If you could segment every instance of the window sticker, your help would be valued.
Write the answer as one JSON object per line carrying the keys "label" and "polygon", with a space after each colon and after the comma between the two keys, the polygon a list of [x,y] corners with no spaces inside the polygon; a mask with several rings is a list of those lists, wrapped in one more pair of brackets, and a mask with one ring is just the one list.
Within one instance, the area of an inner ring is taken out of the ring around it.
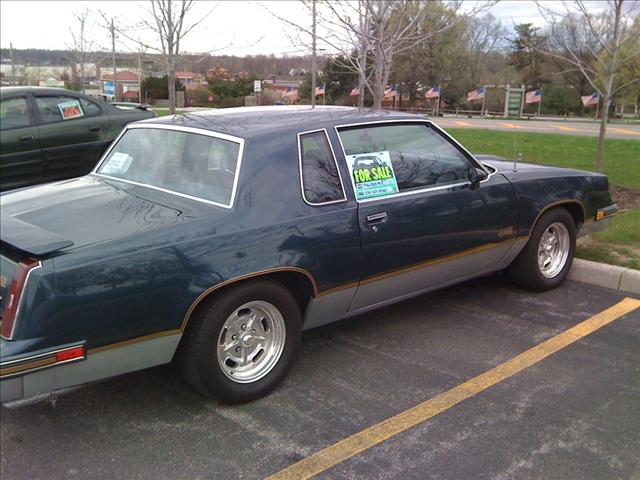
{"label": "window sticker", "polygon": [[75,100],[70,100],[60,103],[58,103],[58,107],[61,113],[64,120],[76,118],[84,116],[84,114],[80,105],[79,101]]}
{"label": "window sticker", "polygon": [[129,168],[132,162],[132,157],[128,154],[120,152],[115,152],[101,169],[100,173],[107,175],[121,175],[125,173]]}
{"label": "window sticker", "polygon": [[399,190],[388,150],[379,152],[367,153],[346,156],[348,166],[354,182],[357,200],[361,200],[396,194]]}

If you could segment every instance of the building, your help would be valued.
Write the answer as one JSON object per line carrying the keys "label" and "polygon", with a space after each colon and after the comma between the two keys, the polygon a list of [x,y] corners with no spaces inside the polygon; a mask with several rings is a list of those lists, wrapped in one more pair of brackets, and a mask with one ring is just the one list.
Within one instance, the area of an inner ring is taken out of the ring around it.
{"label": "building", "polygon": [[[124,71],[116,71],[116,77],[118,92],[117,96],[119,100],[131,102],[139,102],[140,79],[138,73],[128,70]],[[114,99],[113,73],[105,72],[101,74],[101,94],[105,96],[110,100]]]}
{"label": "building", "polygon": [[192,90],[196,89],[201,86],[206,86],[207,84],[204,75],[199,73],[184,71],[176,71],[175,75],[177,80],[179,80],[186,90]]}

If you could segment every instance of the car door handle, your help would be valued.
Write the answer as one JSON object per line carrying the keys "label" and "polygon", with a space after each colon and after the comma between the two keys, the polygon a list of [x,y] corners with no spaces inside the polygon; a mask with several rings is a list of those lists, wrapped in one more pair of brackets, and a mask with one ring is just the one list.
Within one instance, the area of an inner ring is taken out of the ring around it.
{"label": "car door handle", "polygon": [[98,126],[91,126],[93,127],[89,127],[89,131],[96,132],[94,131],[99,131],[100,129],[100,127]]}
{"label": "car door handle", "polygon": [[387,213],[385,212],[380,212],[373,214],[369,215],[368,214],[366,218],[368,223],[372,224],[381,223],[385,222],[387,219]]}
{"label": "car door handle", "polygon": [[26,141],[33,140],[34,138],[34,136],[32,135],[26,135],[19,137],[19,141]]}

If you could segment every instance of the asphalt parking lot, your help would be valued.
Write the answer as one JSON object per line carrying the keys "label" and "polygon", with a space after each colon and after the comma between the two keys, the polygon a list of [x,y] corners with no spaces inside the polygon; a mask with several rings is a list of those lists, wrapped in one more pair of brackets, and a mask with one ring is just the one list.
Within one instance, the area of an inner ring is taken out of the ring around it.
{"label": "asphalt parking lot", "polygon": [[[265,478],[333,444],[453,388],[509,360],[620,302],[624,294],[571,281],[557,290],[537,295],[518,289],[498,275],[478,279],[346,321],[305,333],[296,364],[282,386],[267,398],[241,406],[222,406],[193,392],[170,366],[135,373],[83,388],[59,397],[54,405],[46,403],[1,410],[0,446],[1,452],[0,475],[2,479],[101,478],[207,479],[212,478]],[[569,479],[640,478],[640,309],[636,309],[508,378],[362,452],[323,470],[316,478]]]}

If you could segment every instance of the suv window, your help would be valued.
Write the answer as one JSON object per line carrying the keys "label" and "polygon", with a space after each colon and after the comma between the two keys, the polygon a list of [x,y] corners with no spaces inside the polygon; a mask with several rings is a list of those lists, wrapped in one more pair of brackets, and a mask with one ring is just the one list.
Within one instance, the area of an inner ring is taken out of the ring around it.
{"label": "suv window", "polygon": [[240,158],[241,140],[234,141],[203,134],[189,133],[184,131],[155,128],[133,128],[126,131],[99,167],[98,173],[108,176],[205,200],[226,207],[232,206]]}
{"label": "suv window", "polygon": [[330,146],[326,130],[322,130],[299,135],[299,148],[302,188],[304,198],[308,203],[316,205],[341,201],[346,199],[336,161]]}
{"label": "suv window", "polygon": [[29,110],[26,97],[16,97],[14,98],[5,99],[0,102],[0,128],[4,130],[14,128],[30,126]]}
{"label": "suv window", "polygon": [[41,123],[45,124],[63,121],[68,121],[86,116],[83,108],[78,98],[66,96],[47,96],[43,97],[36,97],[36,104],[40,115]]}
{"label": "suv window", "polygon": [[423,189],[434,186],[453,184],[468,181],[468,169],[473,165],[460,151],[438,132],[425,124],[389,124],[346,128],[338,130],[358,200],[391,195],[396,193]]}

